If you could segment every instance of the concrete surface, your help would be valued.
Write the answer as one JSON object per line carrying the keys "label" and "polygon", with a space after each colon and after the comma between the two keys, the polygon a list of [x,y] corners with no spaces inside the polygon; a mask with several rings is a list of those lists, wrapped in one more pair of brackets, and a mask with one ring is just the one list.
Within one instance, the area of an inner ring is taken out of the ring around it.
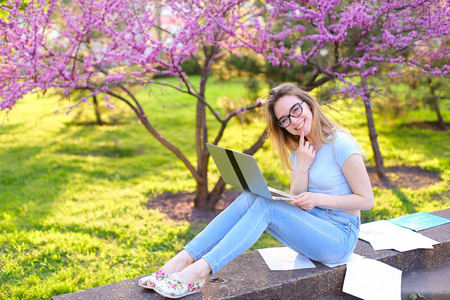
{"label": "concrete surface", "polygon": [[[342,292],[342,288],[345,272],[345,266],[329,268],[315,261],[316,268],[286,271],[270,271],[257,250],[240,256],[214,275],[208,277],[203,292],[182,298],[188,300],[206,299],[211,300],[231,299],[284,300],[293,299],[297,300],[306,299],[359,299]],[[449,271],[450,267],[450,223],[425,230],[419,233],[441,242],[432,249],[420,249],[404,252],[399,252],[392,250],[374,251],[368,242],[359,240],[355,252],[360,255],[381,261],[403,271],[402,286],[402,299],[408,299],[408,294],[419,293],[425,296],[427,300],[433,300],[450,299]],[[131,300],[166,299],[153,291],[140,288],[137,284],[139,277],[66,295],[55,296],[51,300],[96,300],[105,299],[112,300],[127,299]],[[450,209],[432,213],[450,219]]]}

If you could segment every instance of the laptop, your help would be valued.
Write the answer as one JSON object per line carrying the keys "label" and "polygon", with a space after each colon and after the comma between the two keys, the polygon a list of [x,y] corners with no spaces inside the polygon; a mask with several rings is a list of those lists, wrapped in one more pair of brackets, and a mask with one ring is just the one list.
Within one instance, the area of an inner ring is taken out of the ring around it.
{"label": "laptop", "polygon": [[226,183],[239,188],[269,199],[287,201],[293,200],[292,195],[276,189],[268,187],[254,157],[250,155],[245,154],[207,143],[206,145],[211,154],[216,165],[223,179]]}

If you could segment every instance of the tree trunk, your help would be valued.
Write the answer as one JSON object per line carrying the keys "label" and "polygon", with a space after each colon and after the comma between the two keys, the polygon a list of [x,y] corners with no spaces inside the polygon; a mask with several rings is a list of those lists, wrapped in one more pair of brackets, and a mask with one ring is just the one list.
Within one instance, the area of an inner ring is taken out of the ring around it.
{"label": "tree trunk", "polygon": [[[386,171],[383,164],[383,158],[379,149],[379,145],[377,139],[378,135],[375,128],[373,116],[373,112],[371,102],[370,92],[367,87],[366,77],[361,76],[361,80],[362,86],[364,90],[364,96],[367,98],[362,100],[364,101],[367,123],[369,131],[369,135],[373,151],[376,170],[377,174],[380,179],[386,179]],[[364,68],[361,70],[364,71]]]}
{"label": "tree trunk", "polygon": [[[374,158],[376,167],[376,171],[379,178],[382,179],[386,178],[386,172],[383,163],[383,158],[379,149],[379,145],[377,139],[377,134],[374,123],[372,107],[370,101],[364,101],[367,123],[369,131],[369,135],[374,155]],[[366,96],[369,100],[370,95],[366,94]]]}
{"label": "tree trunk", "polygon": [[95,110],[96,120],[96,124],[101,126],[104,125],[104,122],[102,121],[100,112],[98,102],[96,96],[93,96],[94,112]]}
{"label": "tree trunk", "polygon": [[223,179],[224,178],[220,177],[214,188],[208,197],[207,209],[213,209],[219,200],[220,200],[221,196],[225,189],[226,184]]}
{"label": "tree trunk", "polygon": [[[197,185],[196,196],[194,202],[194,207],[199,208],[206,209],[208,206],[208,180],[207,176],[208,164],[208,157],[209,159],[208,151],[206,147],[207,136],[206,115],[206,107],[203,101],[198,100],[197,103],[196,133],[196,149],[198,166],[197,168],[197,172],[202,181],[201,182],[197,181]],[[202,96],[204,99],[204,93]]]}
{"label": "tree trunk", "polygon": [[213,209],[215,203],[211,205],[208,200],[208,191],[207,180],[206,180],[202,182],[197,182],[196,192],[196,196],[194,200],[194,206],[195,208],[208,209]]}
{"label": "tree trunk", "polygon": [[431,106],[433,110],[435,110],[437,116],[438,122],[439,127],[445,130],[446,128],[446,126],[442,116],[440,112],[439,104],[439,100],[437,96],[436,98],[435,91],[435,89],[430,78],[428,80],[428,86],[429,86],[432,97],[431,98]]}

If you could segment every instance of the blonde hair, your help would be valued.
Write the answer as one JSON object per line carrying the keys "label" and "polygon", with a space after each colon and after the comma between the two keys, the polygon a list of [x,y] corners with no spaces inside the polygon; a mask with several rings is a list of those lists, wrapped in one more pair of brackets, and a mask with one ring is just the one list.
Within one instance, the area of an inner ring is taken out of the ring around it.
{"label": "blonde hair", "polygon": [[[278,120],[274,112],[274,106],[281,97],[288,95],[296,96],[299,100],[308,105],[311,111],[313,119],[310,136],[313,142],[324,144],[325,143],[333,143],[337,132],[341,131],[346,133],[354,140],[350,133],[327,117],[320,105],[311,95],[297,86],[291,83],[285,83],[271,89],[267,98],[265,109],[265,116],[268,129],[268,136],[272,143],[275,152],[279,155],[282,165],[286,169],[290,169],[289,156],[289,152],[297,149],[299,145],[299,136],[293,135],[286,130],[278,125]],[[326,137],[332,132],[333,136],[331,140]],[[363,155],[363,151],[355,139],[355,141]]]}

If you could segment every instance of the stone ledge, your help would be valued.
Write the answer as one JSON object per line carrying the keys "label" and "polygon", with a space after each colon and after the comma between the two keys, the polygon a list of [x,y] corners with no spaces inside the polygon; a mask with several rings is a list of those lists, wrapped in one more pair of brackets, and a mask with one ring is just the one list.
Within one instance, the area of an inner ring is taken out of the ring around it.
{"label": "stone ledge", "polygon": [[[258,300],[293,299],[359,299],[342,292],[342,288],[346,266],[330,268],[320,263],[315,262],[316,268],[287,271],[270,271],[257,250],[240,256],[214,275],[208,277],[203,292],[182,298],[188,300],[208,299],[212,300],[231,299],[245,300],[252,299]],[[365,257],[381,261],[401,270],[406,274],[419,271],[426,271],[450,262],[450,223],[422,231],[419,233],[441,242],[432,249],[417,249],[412,251],[402,252],[391,250],[374,251],[368,242],[359,240],[354,252]],[[55,296],[52,300],[98,300],[103,299],[114,300],[118,299],[141,300],[147,299],[159,300],[165,298],[150,290],[145,290],[136,285],[139,277],[70,294]],[[450,219],[450,209],[434,212],[433,214]]]}
{"label": "stone ledge", "polygon": [[450,299],[450,262],[445,264],[435,267],[430,271],[417,271],[403,274],[402,279],[402,291],[403,299],[408,299],[408,295],[419,293],[429,300],[446,300]]}

